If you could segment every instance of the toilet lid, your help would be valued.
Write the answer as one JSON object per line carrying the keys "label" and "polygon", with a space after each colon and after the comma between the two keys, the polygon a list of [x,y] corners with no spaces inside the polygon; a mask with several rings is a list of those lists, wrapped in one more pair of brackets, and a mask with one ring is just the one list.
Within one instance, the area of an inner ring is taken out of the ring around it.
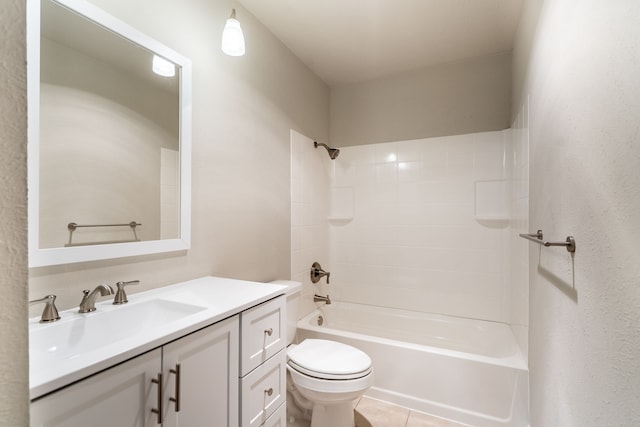
{"label": "toilet lid", "polygon": [[298,371],[311,376],[328,379],[350,379],[362,377],[371,371],[371,359],[367,354],[358,349],[348,345],[333,341],[314,339],[306,339],[301,343],[288,351],[289,365]]}

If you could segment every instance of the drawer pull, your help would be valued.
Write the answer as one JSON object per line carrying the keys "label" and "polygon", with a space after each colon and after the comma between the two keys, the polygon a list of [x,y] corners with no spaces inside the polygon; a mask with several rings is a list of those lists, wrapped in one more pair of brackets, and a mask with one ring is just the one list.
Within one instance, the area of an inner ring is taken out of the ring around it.
{"label": "drawer pull", "polygon": [[180,412],[180,383],[181,381],[180,372],[181,364],[176,364],[174,369],[170,369],[170,373],[176,375],[175,384],[175,397],[170,397],[168,401],[175,403],[175,412]]}
{"label": "drawer pull", "polygon": [[163,377],[162,373],[158,373],[156,378],[151,379],[151,383],[157,384],[157,408],[152,408],[151,411],[152,413],[157,414],[157,424],[162,424],[163,420],[163,397],[162,399],[163,393],[162,389],[163,387]]}
{"label": "drawer pull", "polygon": [[268,336],[272,336],[273,332],[273,328],[268,328],[270,329],[266,329],[265,332]]}
{"label": "drawer pull", "polygon": [[266,389],[265,392],[269,397],[272,396],[273,392],[273,388],[268,388],[270,389]]}

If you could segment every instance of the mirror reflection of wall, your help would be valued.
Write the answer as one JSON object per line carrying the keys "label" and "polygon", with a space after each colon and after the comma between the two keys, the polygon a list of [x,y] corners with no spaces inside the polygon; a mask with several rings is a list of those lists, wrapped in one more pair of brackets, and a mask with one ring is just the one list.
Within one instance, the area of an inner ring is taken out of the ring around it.
{"label": "mirror reflection of wall", "polygon": [[[179,205],[177,160],[179,148],[179,98],[178,89],[179,69],[175,77],[162,77],[151,73],[152,53],[60,6],[46,0],[42,4],[40,119],[40,248],[62,247],[69,242],[68,223],[91,224],[141,223],[136,232],[139,240],[154,240],[178,237]],[[79,228],[73,235],[73,244],[133,240],[130,227]]]}

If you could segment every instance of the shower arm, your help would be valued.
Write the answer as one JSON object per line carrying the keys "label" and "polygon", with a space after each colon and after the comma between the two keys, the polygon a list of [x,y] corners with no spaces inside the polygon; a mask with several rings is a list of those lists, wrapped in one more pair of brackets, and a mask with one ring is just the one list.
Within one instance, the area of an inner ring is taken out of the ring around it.
{"label": "shower arm", "polygon": [[314,148],[318,148],[318,146],[320,146],[324,147],[327,151],[331,159],[334,160],[339,156],[340,150],[338,149],[329,147],[328,145],[323,143],[319,143],[316,141],[314,141]]}

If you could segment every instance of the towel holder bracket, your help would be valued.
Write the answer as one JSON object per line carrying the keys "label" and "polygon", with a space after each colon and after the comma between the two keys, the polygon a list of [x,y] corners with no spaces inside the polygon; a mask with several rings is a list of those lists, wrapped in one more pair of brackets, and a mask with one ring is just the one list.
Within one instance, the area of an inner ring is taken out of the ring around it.
{"label": "towel holder bracket", "polygon": [[576,244],[575,240],[573,236],[567,236],[564,242],[559,242],[545,241],[543,235],[543,230],[537,230],[536,234],[519,234],[519,236],[526,239],[547,247],[554,246],[562,246],[566,247],[567,251],[571,253],[575,253],[576,249]]}

